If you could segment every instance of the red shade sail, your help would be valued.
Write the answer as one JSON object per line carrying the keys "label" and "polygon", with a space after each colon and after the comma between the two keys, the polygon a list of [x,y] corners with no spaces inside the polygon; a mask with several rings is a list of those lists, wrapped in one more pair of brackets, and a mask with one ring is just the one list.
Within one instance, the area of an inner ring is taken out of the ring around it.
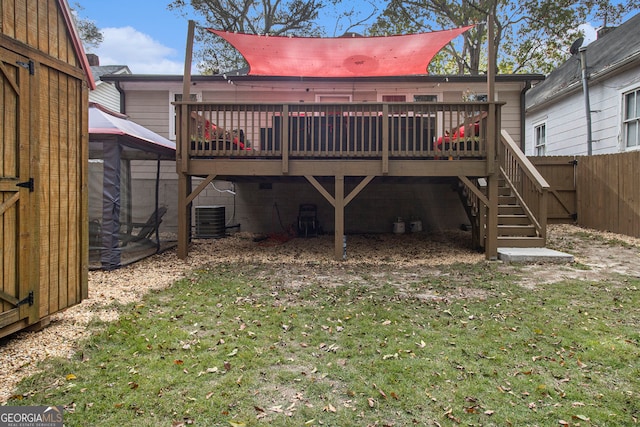
{"label": "red shade sail", "polygon": [[213,33],[223,38],[240,52],[248,63],[250,68],[249,75],[316,77],[370,77],[416,75],[428,74],[427,68],[434,55],[452,40],[473,26],[428,33],[374,37],[307,38],[301,37],[265,36],[226,32],[221,30],[208,29]]}

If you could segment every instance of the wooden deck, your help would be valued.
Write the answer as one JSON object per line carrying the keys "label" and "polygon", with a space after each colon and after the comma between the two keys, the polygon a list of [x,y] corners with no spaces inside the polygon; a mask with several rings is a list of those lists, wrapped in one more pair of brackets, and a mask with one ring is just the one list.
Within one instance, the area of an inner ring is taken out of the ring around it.
{"label": "wooden deck", "polygon": [[[260,104],[177,102],[177,169],[179,177],[178,255],[186,258],[188,248],[191,201],[215,178],[236,179],[240,177],[305,177],[335,208],[335,257],[341,259],[344,228],[344,207],[376,177],[460,177],[465,184],[472,184],[479,176],[485,179],[486,187],[471,189],[469,193],[480,197],[486,217],[479,225],[484,231],[476,233],[489,259],[497,256],[498,234],[498,180],[501,170],[498,156],[509,151],[500,147],[504,140],[500,133],[500,103],[473,102],[467,103],[356,103],[341,104],[320,103]],[[345,194],[344,177],[361,177],[361,182],[349,194]],[[317,177],[334,177],[335,187],[332,194],[319,184]],[[192,176],[206,177],[196,189],[191,188]]]}
{"label": "wooden deck", "polygon": [[[410,176],[420,175],[437,176],[459,174],[459,166],[437,164],[429,168],[404,168],[394,170],[393,164],[407,166],[402,161],[455,159],[463,162],[481,175],[485,174],[484,164],[489,153],[495,152],[494,138],[489,137],[488,115],[490,103],[445,104],[441,103],[369,103],[329,104],[325,103],[271,104],[218,104],[186,103],[186,118],[177,119],[188,128],[178,148],[182,171],[197,175],[203,172],[200,160],[216,160],[217,168],[224,168],[223,174],[238,175],[279,175],[336,174],[328,160],[340,161],[340,171],[346,175],[361,174],[364,169],[368,173]],[[267,161],[250,167],[238,160],[276,160],[280,165],[276,170]],[[354,164],[353,160],[363,161],[366,166]],[[305,166],[305,170],[296,170],[296,164]],[[490,105],[499,110],[499,103]],[[211,169],[203,171],[207,176]],[[226,163],[223,159],[235,161]],[[466,131],[460,132],[462,126]]]}

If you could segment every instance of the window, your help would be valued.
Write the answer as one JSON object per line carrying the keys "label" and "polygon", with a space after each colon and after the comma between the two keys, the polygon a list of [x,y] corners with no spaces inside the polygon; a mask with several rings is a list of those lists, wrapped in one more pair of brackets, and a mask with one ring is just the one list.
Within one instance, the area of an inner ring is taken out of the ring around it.
{"label": "window", "polygon": [[538,125],[534,126],[534,130],[535,156],[544,156],[546,152],[546,122]]}
{"label": "window", "polygon": [[[169,139],[176,141],[176,132],[177,126],[176,119],[175,106],[171,102],[178,102],[182,101],[182,93],[170,93],[170,98],[169,113],[170,117],[169,122],[170,127],[169,132]],[[202,97],[201,93],[190,93],[190,101],[201,101]]]}
{"label": "window", "polygon": [[382,95],[382,102],[406,102],[406,95]]}
{"label": "window", "polygon": [[438,98],[437,99],[437,95],[415,95],[413,96],[414,102],[437,102]]}
{"label": "window", "polygon": [[640,145],[640,89],[637,89],[624,95],[624,116],[623,127],[624,143],[626,148],[638,148]]}
{"label": "window", "polygon": [[349,103],[353,100],[351,95],[335,94],[316,94],[315,98],[316,102],[339,103]]}

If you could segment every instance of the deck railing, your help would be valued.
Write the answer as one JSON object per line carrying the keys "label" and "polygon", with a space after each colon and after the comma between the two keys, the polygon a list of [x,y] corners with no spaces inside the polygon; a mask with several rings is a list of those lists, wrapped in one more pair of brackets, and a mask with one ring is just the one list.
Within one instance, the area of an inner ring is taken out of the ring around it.
{"label": "deck railing", "polygon": [[[189,158],[241,157],[246,158],[335,158],[344,159],[373,158],[422,158],[431,159],[486,158],[488,142],[486,120],[489,104],[480,102],[462,103],[297,103],[289,104],[185,102],[189,117],[187,150]],[[182,110],[178,108],[177,124],[183,123],[180,114]]]}
{"label": "deck railing", "polygon": [[501,173],[517,199],[535,226],[538,236],[546,240],[548,193],[550,186],[534,166],[523,153],[507,132],[503,130],[501,133],[500,144],[498,144],[498,155]]}

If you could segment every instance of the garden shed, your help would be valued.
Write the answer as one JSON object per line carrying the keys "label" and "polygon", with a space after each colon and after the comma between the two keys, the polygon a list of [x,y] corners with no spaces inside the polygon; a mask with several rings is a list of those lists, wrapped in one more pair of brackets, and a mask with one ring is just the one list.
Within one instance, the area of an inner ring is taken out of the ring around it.
{"label": "garden shed", "polygon": [[41,0],[37,1],[3,0],[0,9],[0,151],[0,236],[3,257],[0,266],[0,337],[30,327],[38,327],[47,323],[50,315],[76,304],[88,296],[87,278],[88,264],[87,170],[88,148],[88,89],[95,87],[87,60],[73,23],[66,0]]}

